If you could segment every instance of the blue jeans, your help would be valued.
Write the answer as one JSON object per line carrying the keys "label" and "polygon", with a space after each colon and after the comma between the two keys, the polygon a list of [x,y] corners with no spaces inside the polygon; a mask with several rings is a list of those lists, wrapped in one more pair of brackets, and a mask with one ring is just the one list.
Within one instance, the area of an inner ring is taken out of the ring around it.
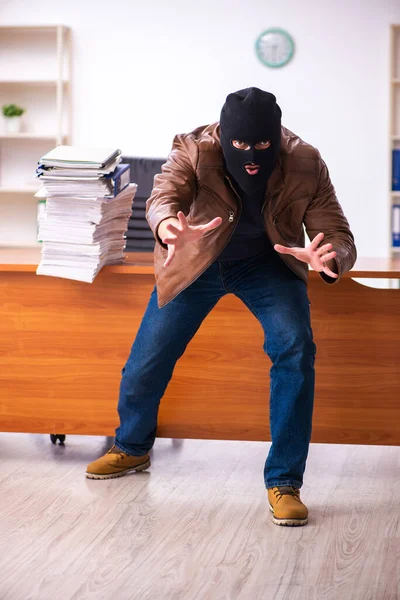
{"label": "blue jeans", "polygon": [[229,262],[216,261],[194,282],[163,308],[158,308],[156,287],[152,292],[149,303],[127,361],[122,371],[118,409],[121,424],[116,431],[115,445],[127,454],[138,456],[146,454],[155,442],[159,404],[170,380],[176,363],[206,316],[224,295],[232,293],[241,299],[262,325],[265,337],[263,348],[272,361],[270,376],[270,427],[272,443],[265,465],[264,480],[267,488],[279,485],[302,486],[311,433],[315,376],[314,372],[315,348],[310,321],[310,312],[306,284],[289,269],[275,252],[270,251],[254,258]]}

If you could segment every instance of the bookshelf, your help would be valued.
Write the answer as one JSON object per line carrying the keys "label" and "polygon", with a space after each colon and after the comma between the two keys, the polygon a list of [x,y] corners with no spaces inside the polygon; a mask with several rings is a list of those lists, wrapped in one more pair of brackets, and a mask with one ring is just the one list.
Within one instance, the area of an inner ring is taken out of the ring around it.
{"label": "bookshelf", "polygon": [[[58,83],[57,80],[30,80],[0,80],[0,85],[12,87],[25,86],[42,87],[40,86],[51,87],[56,87]],[[67,85],[68,81],[63,80],[61,85]]]}
{"label": "bookshelf", "polygon": [[400,248],[393,245],[393,240],[392,236],[393,230],[393,216],[394,212],[393,207],[400,205],[400,191],[393,191],[392,185],[393,167],[393,150],[400,150],[400,24],[392,24],[390,34],[390,127],[390,181],[389,185],[390,195],[390,247],[392,256],[399,256]]}
{"label": "bookshelf", "polygon": [[35,178],[35,170],[38,159],[57,144],[71,144],[72,125],[71,112],[71,29],[63,25],[39,26],[0,26],[0,51],[2,58],[0,65],[0,107],[11,102],[26,108],[21,133],[6,133],[2,113],[0,127],[0,247],[42,247],[37,241],[37,215],[38,203],[34,195],[40,186]]}
{"label": "bookshelf", "polygon": [[[24,133],[14,133],[10,134],[0,134],[0,139],[28,139],[49,140],[58,140],[60,136],[58,135],[46,134]],[[61,138],[63,139],[67,136],[61,134]]]}

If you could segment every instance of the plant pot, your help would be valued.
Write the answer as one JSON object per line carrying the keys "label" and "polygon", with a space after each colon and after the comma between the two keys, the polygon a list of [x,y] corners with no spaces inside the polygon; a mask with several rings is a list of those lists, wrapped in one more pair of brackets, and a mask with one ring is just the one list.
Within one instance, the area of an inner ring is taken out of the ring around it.
{"label": "plant pot", "polygon": [[21,116],[16,116],[12,117],[4,117],[4,125],[5,133],[19,133],[21,130],[22,121]]}

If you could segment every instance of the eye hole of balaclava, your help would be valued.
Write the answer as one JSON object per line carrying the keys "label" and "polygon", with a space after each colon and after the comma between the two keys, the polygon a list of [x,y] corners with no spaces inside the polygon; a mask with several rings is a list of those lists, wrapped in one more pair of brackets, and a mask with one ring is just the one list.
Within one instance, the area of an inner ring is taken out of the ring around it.
{"label": "eye hole of balaclava", "polygon": [[[275,167],[279,153],[281,138],[281,110],[277,103],[274,95],[256,88],[252,87],[229,94],[221,111],[220,126],[220,137],[226,168],[237,184],[245,193],[251,195],[265,189],[269,178]],[[236,141],[245,142],[246,146],[242,148],[235,147],[232,142]],[[270,141],[269,147],[265,149],[256,146],[265,141]],[[252,168],[256,164],[259,168]]]}

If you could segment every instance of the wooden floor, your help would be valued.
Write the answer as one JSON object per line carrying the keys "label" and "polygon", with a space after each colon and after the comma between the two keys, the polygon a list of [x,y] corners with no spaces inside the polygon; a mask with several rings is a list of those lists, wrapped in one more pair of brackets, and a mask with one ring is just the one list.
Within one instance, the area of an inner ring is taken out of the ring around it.
{"label": "wooden floor", "polygon": [[396,600],[400,599],[400,447],[311,445],[302,496],[310,510],[310,523],[304,528],[276,527],[270,519],[263,480],[263,466],[269,447],[268,442],[250,442],[158,439],[152,451],[153,464],[150,471],[107,481],[87,480],[84,476],[85,466],[108,449],[112,440],[108,438],[68,436],[65,447],[53,446],[46,435],[4,433],[0,438],[0,600],[133,600]]}

